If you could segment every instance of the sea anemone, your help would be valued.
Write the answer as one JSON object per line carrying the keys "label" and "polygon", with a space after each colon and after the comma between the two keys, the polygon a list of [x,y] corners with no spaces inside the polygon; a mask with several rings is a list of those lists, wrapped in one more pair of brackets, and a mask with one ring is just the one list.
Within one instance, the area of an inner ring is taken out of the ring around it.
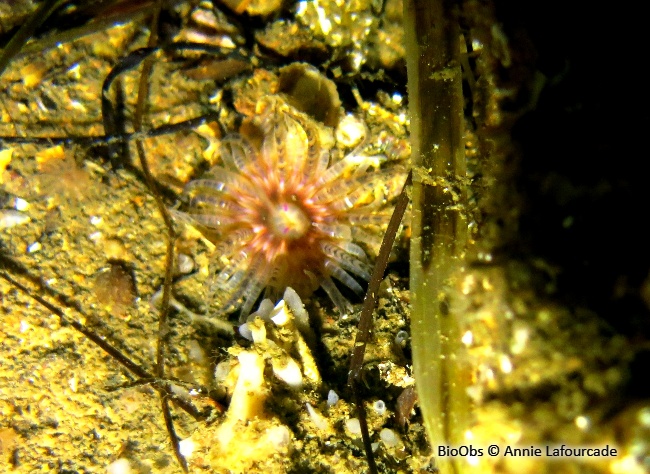
{"label": "sea anemone", "polygon": [[292,287],[302,297],[308,296],[320,286],[324,289],[342,315],[351,312],[351,305],[332,279],[362,296],[364,291],[358,280],[369,280],[371,268],[365,250],[355,242],[379,234],[378,229],[389,221],[389,213],[386,207],[395,192],[395,179],[403,170],[381,163],[386,157],[363,155],[360,147],[336,160],[331,149],[323,144],[323,126],[275,96],[258,103],[261,112],[258,121],[262,137],[258,147],[253,146],[252,141],[242,135],[228,136],[221,141],[221,165],[215,166],[201,179],[190,181],[185,190],[190,199],[188,211],[175,215],[196,227],[216,245],[217,269],[210,288],[222,313],[230,313],[240,308],[242,320],[247,316],[262,293],[268,298],[277,299],[287,287]]}

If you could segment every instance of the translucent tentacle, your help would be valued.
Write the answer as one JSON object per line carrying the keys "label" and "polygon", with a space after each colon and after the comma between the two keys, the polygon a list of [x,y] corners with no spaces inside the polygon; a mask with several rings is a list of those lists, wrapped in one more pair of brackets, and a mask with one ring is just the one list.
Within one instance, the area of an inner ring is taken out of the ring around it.
{"label": "translucent tentacle", "polygon": [[180,211],[173,209],[169,209],[170,214],[175,221],[192,226],[196,225],[196,222],[193,221],[190,214],[185,212]]}
{"label": "translucent tentacle", "polygon": [[[235,278],[233,285],[224,285],[225,291],[221,292],[224,293],[216,296],[221,300],[221,304],[225,312],[231,312],[240,306],[240,300],[247,297],[247,291],[252,281],[256,281],[259,269],[263,263],[263,259],[257,258],[251,262],[248,257],[245,251],[240,252],[247,257],[247,260],[244,261],[246,269],[241,271],[237,269],[231,278]],[[232,287],[235,291],[228,291]]]}
{"label": "translucent tentacle", "polygon": [[268,283],[269,273],[270,269],[266,266],[261,268],[259,272],[256,272],[254,276],[250,278],[242,295],[244,302],[241,308],[240,318],[240,322],[244,322],[249,314],[254,304],[257,300]]}
{"label": "translucent tentacle", "polygon": [[228,283],[238,274],[242,275],[246,272],[241,272],[248,264],[250,258],[248,253],[244,249],[237,254],[231,257],[229,261],[214,278],[212,283],[213,291],[216,287],[223,288],[233,288],[233,287],[237,280],[233,283]]}
{"label": "translucent tentacle", "polygon": [[292,171],[295,172],[296,176],[301,176],[303,172],[305,164],[305,160],[308,156],[309,152],[309,137],[305,129],[296,119],[285,116],[284,125],[284,137],[286,162],[288,166],[292,167]]}
{"label": "translucent tentacle", "polygon": [[246,171],[248,166],[255,163],[255,158],[256,154],[254,149],[250,143],[247,140],[240,136],[228,136],[221,140],[221,156],[225,165],[235,170],[242,171]]}
{"label": "translucent tentacle", "polygon": [[245,252],[241,252],[236,259],[234,259],[216,275],[210,285],[210,293],[213,294],[218,305],[221,309],[220,313],[225,314],[231,312],[236,308],[245,288],[244,282],[250,272],[248,265],[249,261],[248,256]]}
{"label": "translucent tentacle", "polygon": [[326,186],[321,187],[319,191],[315,193],[312,199],[316,202],[329,202],[339,200],[344,197],[357,190],[361,190],[366,193],[372,191],[378,185],[382,183],[381,175],[378,176],[376,173],[368,173],[346,179],[341,179],[333,182]]}
{"label": "translucent tentacle", "polygon": [[185,187],[184,191],[187,195],[197,190],[198,190],[221,194],[230,192],[232,189],[233,183],[241,183],[244,181],[241,176],[224,169],[215,167],[211,170],[216,172],[216,174],[211,174],[202,179],[191,180]]}
{"label": "translucent tentacle", "polygon": [[321,248],[326,256],[327,256],[339,266],[343,269],[350,272],[366,281],[370,281],[370,275],[371,267],[363,262],[357,260],[342,249],[331,243],[323,242]]}
{"label": "translucent tentacle", "polygon": [[188,215],[193,223],[202,226],[212,229],[220,229],[226,226],[231,225],[237,222],[238,220],[236,216],[231,216],[224,214],[218,214],[214,213],[212,214],[188,214]]}
{"label": "translucent tentacle", "polygon": [[271,282],[269,282],[264,290],[264,300],[269,300],[274,301],[274,302],[278,300],[281,293],[280,293],[278,288],[274,286],[273,286]]}
{"label": "translucent tentacle", "polygon": [[352,255],[362,262],[367,262],[367,256],[363,249],[359,246],[349,241],[336,242],[336,246],[340,248],[346,252]]}
{"label": "translucent tentacle", "polygon": [[201,194],[193,197],[190,201],[190,207],[197,210],[208,211],[213,211],[216,213],[229,214],[242,212],[241,206],[229,199],[225,199],[219,196],[205,195]]}
{"label": "translucent tentacle", "polygon": [[227,258],[235,254],[236,251],[252,239],[254,232],[250,227],[244,227],[228,233],[228,240],[219,241],[215,249],[215,256],[223,256]]}
{"label": "translucent tentacle", "polygon": [[[277,288],[279,285],[278,283],[283,275],[286,275],[287,269],[287,264],[286,260],[282,259],[276,259],[274,266],[272,270],[269,275],[268,282],[269,287]],[[269,289],[269,298],[273,299],[274,295]]]}
{"label": "translucent tentacle", "polygon": [[244,286],[244,290],[240,296],[244,299],[239,318],[239,322],[244,322],[250,313],[253,306],[268,284],[272,268],[262,257],[257,257],[251,266],[252,270],[248,270],[247,280]]}
{"label": "translucent tentacle", "polygon": [[343,296],[330,277],[323,277],[320,283],[322,287],[336,307],[341,315],[351,314],[352,310],[352,306],[350,302]]}
{"label": "translucent tentacle", "polygon": [[363,242],[366,248],[369,248],[372,253],[377,254],[379,250],[381,243],[381,236],[375,233],[369,232],[363,228],[358,226],[352,227],[353,240],[359,242]]}
{"label": "translucent tentacle", "polygon": [[281,133],[277,126],[271,126],[263,141],[261,148],[261,153],[260,153],[269,169],[283,169],[284,161],[284,141]]}
{"label": "translucent tentacle", "polygon": [[[244,284],[242,284],[247,274],[247,271],[242,269],[238,269],[233,272],[229,278],[214,288],[215,293],[220,293],[220,298],[228,298],[232,296],[233,292],[237,291]],[[221,275],[220,273],[216,278],[220,279]]]}
{"label": "translucent tentacle", "polygon": [[314,172],[313,168],[316,157],[311,155],[320,151],[310,149],[310,139],[306,128],[302,127],[299,122],[294,120],[293,132],[289,132],[294,136],[287,138],[287,154],[289,155],[290,169],[287,170],[288,180],[288,186],[298,188],[310,180]]}
{"label": "translucent tentacle", "polygon": [[345,225],[329,224],[315,222],[311,225],[324,233],[336,239],[347,240],[351,240],[352,236],[350,227]]}
{"label": "translucent tentacle", "polygon": [[337,180],[344,174],[355,167],[359,166],[358,159],[359,158],[348,155],[325,170],[315,184],[316,189],[319,189]]}
{"label": "translucent tentacle", "polygon": [[354,278],[344,270],[335,262],[329,259],[325,261],[324,267],[329,274],[330,275],[338,280],[357,294],[363,298],[364,290]]}
{"label": "translucent tentacle", "polygon": [[307,139],[307,149],[302,170],[303,177],[308,178],[312,176],[317,176],[323,172],[328,166],[330,157],[329,150],[321,150],[320,141],[318,134],[313,128],[305,124],[301,124]]}
{"label": "translucent tentacle", "polygon": [[366,208],[364,208],[365,213],[360,212],[356,213],[351,212],[345,215],[345,220],[354,226],[358,226],[377,225],[377,226],[386,225],[389,221],[393,211],[387,212],[376,212],[368,213]]}
{"label": "translucent tentacle", "polygon": [[212,166],[209,171],[205,173],[204,178],[208,180],[221,182],[227,184],[233,182],[242,180],[242,175],[234,171],[227,169],[220,165]]}
{"label": "translucent tentacle", "polygon": [[[246,287],[242,284],[239,284],[231,289],[231,291],[218,290],[214,292],[215,298],[220,309],[219,314],[226,314],[234,311],[239,307],[239,303]],[[242,281],[246,274],[247,273],[242,272]],[[241,283],[241,281],[237,282]]]}
{"label": "translucent tentacle", "polygon": [[[348,191],[340,187],[332,191],[338,193],[334,196],[328,195],[326,197],[327,201],[330,202],[329,206],[332,210],[349,212],[351,210],[363,206],[366,211],[372,206],[380,206],[384,204],[385,200],[383,189],[380,187],[381,183],[381,178],[373,174],[370,174],[363,177],[358,181],[356,186],[348,186]],[[350,192],[351,188],[355,190]],[[317,203],[320,200],[316,199]]]}

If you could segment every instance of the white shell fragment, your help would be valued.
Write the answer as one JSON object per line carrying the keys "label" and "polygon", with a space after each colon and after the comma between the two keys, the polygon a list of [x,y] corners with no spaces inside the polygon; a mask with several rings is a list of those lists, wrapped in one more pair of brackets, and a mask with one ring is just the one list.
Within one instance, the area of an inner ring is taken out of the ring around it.
{"label": "white shell fragment", "polygon": [[312,330],[309,323],[309,317],[299,296],[293,288],[289,287],[285,290],[283,298],[289,308],[295,319],[297,328],[304,334]]}
{"label": "white shell fragment", "polygon": [[336,130],[336,138],[338,143],[344,147],[350,148],[358,146],[364,140],[367,135],[367,129],[363,121],[351,114],[346,114],[340,121]]}
{"label": "white shell fragment", "polygon": [[230,361],[221,361],[215,368],[214,375],[215,383],[223,385],[228,377],[232,368]]}
{"label": "white shell fragment", "polygon": [[17,197],[14,200],[14,208],[18,211],[26,211],[29,207],[30,206],[29,202],[21,198]]}
{"label": "white shell fragment", "polygon": [[316,409],[309,403],[306,403],[306,407],[309,414],[311,420],[318,429],[325,431],[330,431],[331,427],[328,420]]}
{"label": "white shell fragment", "polygon": [[345,425],[349,433],[355,436],[360,436],[361,434],[360,422],[358,418],[350,418],[345,421]]}
{"label": "white shell fragment", "polygon": [[257,317],[258,317],[265,321],[270,321],[272,311],[274,310],[274,306],[271,300],[265,298],[260,304],[257,311],[249,316],[246,321],[253,321]]}
{"label": "white shell fragment", "polygon": [[10,209],[0,209],[0,229],[6,229],[14,227],[20,225],[24,224],[30,221],[30,217],[23,213],[16,210]]}
{"label": "white shell fragment", "polygon": [[403,330],[399,330],[401,331],[398,331],[395,337],[395,342],[398,346],[403,347],[405,347],[407,342],[408,342],[409,336],[408,332]]}
{"label": "white shell fragment", "polygon": [[131,467],[129,460],[125,458],[120,458],[108,465],[106,469],[107,474],[129,474],[133,473],[133,469]]}
{"label": "white shell fragment", "polygon": [[294,359],[287,356],[284,360],[280,361],[276,360],[272,361],[273,372],[276,377],[281,380],[294,389],[298,389],[302,387],[303,381],[302,371],[299,365]]}
{"label": "white shell fragment", "polygon": [[270,441],[273,443],[277,450],[287,447],[291,441],[291,432],[288,427],[284,425],[280,425],[274,427],[267,430],[267,435]]}
{"label": "white shell fragment", "polygon": [[227,416],[233,419],[240,420],[249,420],[258,416],[262,416],[264,409],[264,403],[268,394],[263,375],[264,369],[264,359],[255,352],[244,351],[239,354],[238,358],[240,366],[239,377],[236,384],[228,411]]}
{"label": "white shell fragment", "polygon": [[[247,349],[235,346],[228,349],[229,357],[219,363],[215,369],[214,378],[223,394],[230,398],[230,404],[221,423],[216,426],[208,448],[211,465],[221,459],[230,469],[234,466],[247,465],[261,458],[267,458],[286,451],[292,443],[293,433],[272,412],[267,411],[266,402],[272,392],[273,387],[282,384],[294,390],[307,386],[311,390],[319,390],[322,382],[310,349],[297,326],[295,313],[304,313],[301,318],[308,319],[300,297],[291,289],[287,293],[290,303],[282,299],[276,306],[269,300],[264,300],[257,311],[246,318],[246,322],[238,327],[239,332],[253,343]],[[312,422],[328,436],[334,433],[328,419],[312,406],[307,403],[307,411]],[[207,448],[202,443],[195,451],[194,458],[200,458],[196,453]],[[248,468],[231,472],[251,472]]]}
{"label": "white shell fragment", "polygon": [[258,319],[257,320],[249,323],[247,323],[249,329],[250,329],[252,340],[255,344],[264,344],[267,340],[267,333],[266,328],[262,320]]}
{"label": "white shell fragment", "polygon": [[189,274],[194,268],[194,260],[188,255],[180,252],[177,256],[177,269],[180,274]]}
{"label": "white shell fragment", "polygon": [[[321,383],[320,374],[310,349],[304,337],[313,335],[308,324],[309,317],[299,296],[292,288],[287,288],[283,298],[274,306],[270,300],[266,299],[261,302],[258,310],[247,318],[247,322],[239,326],[239,333],[245,338],[254,342],[256,348],[266,353],[266,357],[270,362],[275,376],[293,388],[300,388],[305,381],[314,387],[319,387]],[[293,348],[290,352],[295,356],[289,355],[285,337],[289,335]],[[282,328],[284,336],[279,337],[278,328]]]}
{"label": "white shell fragment", "polygon": [[239,334],[244,338],[250,341],[253,341],[253,337],[252,332],[249,326],[249,323],[245,323],[241,325],[240,325],[238,329]]}
{"label": "white shell fragment", "polygon": [[387,428],[383,428],[380,432],[380,438],[383,443],[388,447],[395,447],[399,445],[401,441],[400,438],[396,432],[392,430]]}
{"label": "white shell fragment", "polygon": [[27,252],[30,253],[34,253],[39,252],[42,248],[42,244],[38,241],[31,244],[27,247]]}
{"label": "white shell fragment", "polygon": [[378,400],[373,403],[372,407],[376,414],[380,416],[384,415],[386,412],[386,405],[384,401],[382,400]]}
{"label": "white shell fragment", "polygon": [[179,450],[182,456],[186,458],[188,458],[193,454],[195,449],[196,449],[196,445],[192,439],[190,438],[186,438],[188,439],[181,440],[179,443]]}
{"label": "white shell fragment", "polygon": [[291,318],[291,314],[288,310],[287,306],[284,300],[281,300],[274,308],[270,316],[271,321],[277,326],[281,327],[287,325]]}
{"label": "white shell fragment", "polygon": [[327,403],[329,407],[335,406],[338,402],[339,401],[339,397],[337,393],[333,390],[329,390],[327,398]]}

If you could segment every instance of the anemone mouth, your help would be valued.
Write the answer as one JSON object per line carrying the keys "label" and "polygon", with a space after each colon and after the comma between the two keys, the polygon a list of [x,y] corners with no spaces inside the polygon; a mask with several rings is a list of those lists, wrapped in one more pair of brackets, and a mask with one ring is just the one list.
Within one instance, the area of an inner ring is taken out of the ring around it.
{"label": "anemone mouth", "polygon": [[303,208],[296,204],[291,202],[282,201],[272,206],[269,210],[267,224],[270,232],[277,238],[293,241],[301,238],[305,236],[311,227],[312,222],[308,214]]}

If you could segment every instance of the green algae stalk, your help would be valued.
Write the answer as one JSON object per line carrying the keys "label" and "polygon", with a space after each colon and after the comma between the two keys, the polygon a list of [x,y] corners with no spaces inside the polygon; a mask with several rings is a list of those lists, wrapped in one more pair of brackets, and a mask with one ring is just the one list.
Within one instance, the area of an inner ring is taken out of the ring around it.
{"label": "green algae stalk", "polygon": [[[460,63],[460,30],[454,15],[453,2],[441,0],[430,1],[406,0],[405,5],[405,32],[407,55],[409,103],[411,118],[413,181],[413,210],[411,247],[412,339],[414,367],[420,405],[434,455],[438,455],[438,446],[458,446],[464,444],[464,433],[469,424],[469,402],[466,392],[467,378],[458,362],[463,350],[456,316],[450,313],[451,304],[446,294],[452,276],[462,265],[467,239],[467,226],[465,214],[466,194],[466,167],[463,141],[463,110],[462,77]],[[465,472],[469,466],[460,458],[437,458],[436,463],[443,473]]]}

